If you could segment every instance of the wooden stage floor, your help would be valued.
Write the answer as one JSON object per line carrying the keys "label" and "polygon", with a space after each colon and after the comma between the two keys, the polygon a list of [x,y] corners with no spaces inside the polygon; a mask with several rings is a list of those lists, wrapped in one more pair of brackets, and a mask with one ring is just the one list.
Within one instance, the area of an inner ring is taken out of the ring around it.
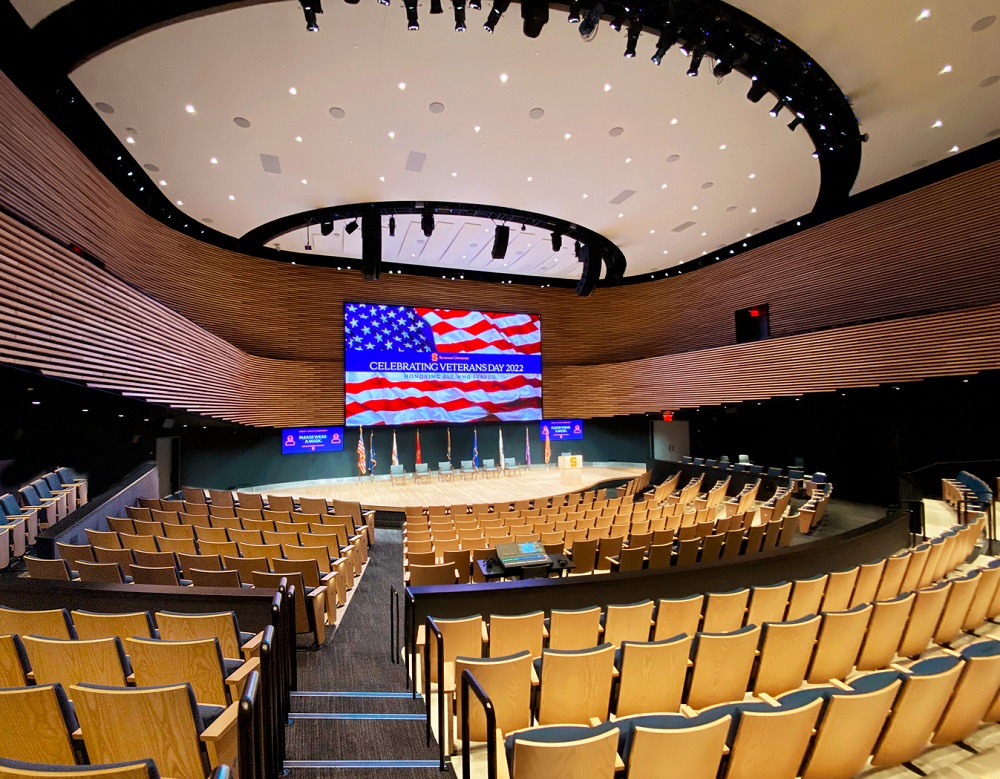
{"label": "wooden stage floor", "polygon": [[507,502],[518,500],[542,498],[565,493],[582,491],[602,482],[617,479],[631,479],[644,473],[642,468],[584,466],[581,483],[572,484],[563,482],[559,470],[555,468],[527,470],[518,475],[485,476],[481,474],[474,479],[455,476],[452,480],[438,481],[436,475],[432,475],[431,480],[415,484],[409,478],[405,485],[392,484],[386,479],[372,480],[368,478],[324,483],[314,482],[298,486],[256,490],[267,494],[331,498],[360,502],[364,508],[388,511],[401,511],[408,506],[420,506]]}

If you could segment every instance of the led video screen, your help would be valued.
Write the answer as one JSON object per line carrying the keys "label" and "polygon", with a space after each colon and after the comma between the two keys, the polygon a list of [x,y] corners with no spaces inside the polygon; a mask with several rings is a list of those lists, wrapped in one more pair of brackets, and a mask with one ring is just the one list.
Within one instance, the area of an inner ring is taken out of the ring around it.
{"label": "led video screen", "polygon": [[396,425],[427,423],[456,423],[497,421],[529,421],[542,419],[542,379],[541,324],[539,315],[380,305],[365,303],[345,303],[345,417],[347,426]]}
{"label": "led video screen", "polygon": [[548,430],[549,439],[553,441],[564,440],[583,440],[583,421],[579,419],[572,420],[545,420],[540,423],[540,438],[544,441],[546,434],[546,427]]}
{"label": "led video screen", "polygon": [[344,431],[342,427],[324,427],[320,428],[282,428],[282,454],[290,454],[311,453],[343,450],[343,443]]}

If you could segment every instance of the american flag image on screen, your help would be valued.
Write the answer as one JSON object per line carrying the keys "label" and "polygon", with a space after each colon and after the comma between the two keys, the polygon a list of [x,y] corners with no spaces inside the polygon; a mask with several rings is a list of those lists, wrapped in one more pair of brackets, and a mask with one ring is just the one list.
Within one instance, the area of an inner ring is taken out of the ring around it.
{"label": "american flag image on screen", "polygon": [[441,422],[518,421],[541,419],[541,325],[539,315],[347,303],[345,307],[345,388],[347,425],[392,425]]}

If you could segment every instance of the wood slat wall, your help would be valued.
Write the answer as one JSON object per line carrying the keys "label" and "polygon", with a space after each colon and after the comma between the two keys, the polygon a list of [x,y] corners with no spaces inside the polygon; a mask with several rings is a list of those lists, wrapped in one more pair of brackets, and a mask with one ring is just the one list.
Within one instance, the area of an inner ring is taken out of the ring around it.
{"label": "wood slat wall", "polygon": [[[44,232],[86,248],[125,284],[12,220],[0,220],[0,258],[3,262],[2,360],[219,417],[257,425],[335,424],[343,420],[343,301],[540,312],[545,342],[545,407],[549,416],[599,416],[860,385],[996,367],[994,304],[1000,304],[1000,162],[988,165],[693,273],[652,283],[597,291],[591,299],[579,299],[571,291],[388,275],[377,284],[363,282],[358,273],[276,263],[218,249],[163,226],[122,197],[1,73],[0,78],[0,204]],[[775,336],[872,319],[949,309],[953,313],[826,331],[734,347],[734,310],[768,302]],[[879,356],[859,358],[858,338]],[[926,340],[911,348],[911,337],[919,327]]]}

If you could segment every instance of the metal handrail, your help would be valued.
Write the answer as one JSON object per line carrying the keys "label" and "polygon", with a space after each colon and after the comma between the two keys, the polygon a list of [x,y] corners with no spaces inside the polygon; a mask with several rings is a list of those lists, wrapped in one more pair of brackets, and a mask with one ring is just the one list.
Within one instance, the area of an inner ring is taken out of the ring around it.
{"label": "metal handrail", "polygon": [[427,616],[426,621],[426,634],[424,658],[424,689],[426,709],[426,733],[427,747],[431,746],[431,724],[430,637],[433,632],[437,649],[438,705],[438,719],[440,755],[440,770],[446,770],[446,749],[444,699],[444,656],[443,635],[431,616]]}
{"label": "metal handrail", "polygon": [[461,681],[462,728],[462,745],[463,779],[471,779],[470,739],[469,732],[469,690],[471,689],[483,707],[486,716],[487,770],[487,779],[497,779],[497,751],[496,728],[496,712],[492,701],[472,674],[467,668],[462,674]]}

